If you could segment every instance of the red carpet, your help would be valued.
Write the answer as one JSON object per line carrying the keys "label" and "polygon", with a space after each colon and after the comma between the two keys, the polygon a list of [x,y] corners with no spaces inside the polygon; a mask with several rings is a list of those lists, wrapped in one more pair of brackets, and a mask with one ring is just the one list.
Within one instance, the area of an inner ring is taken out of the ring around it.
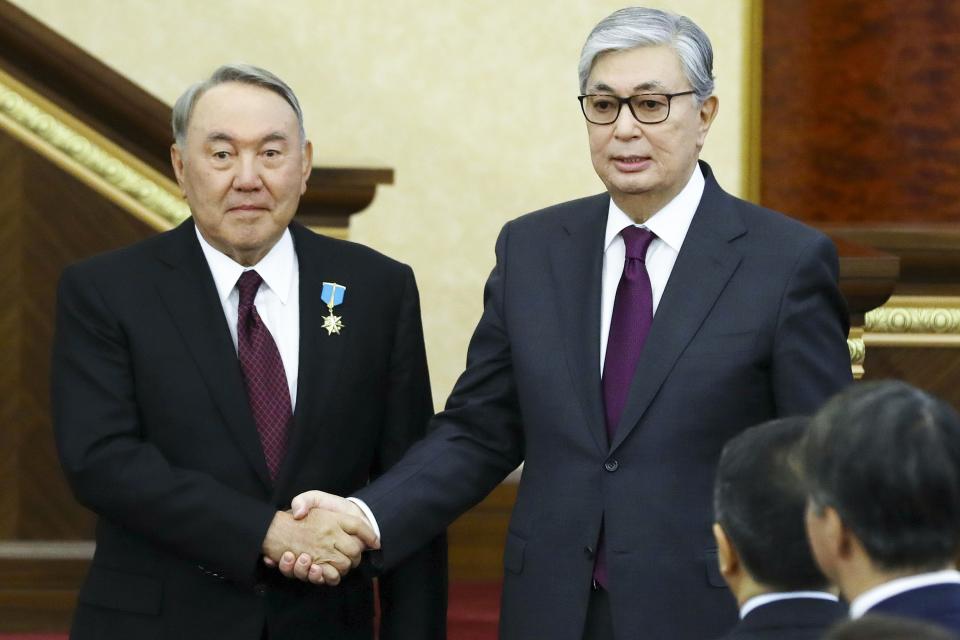
{"label": "red carpet", "polygon": [[499,583],[468,583],[458,582],[450,584],[448,612],[448,640],[496,640],[501,590]]}
{"label": "red carpet", "polygon": [[[482,582],[484,583],[455,583],[450,586],[448,614],[448,640],[496,640],[499,614],[500,583]],[[0,634],[0,640],[66,640],[66,634]]]}

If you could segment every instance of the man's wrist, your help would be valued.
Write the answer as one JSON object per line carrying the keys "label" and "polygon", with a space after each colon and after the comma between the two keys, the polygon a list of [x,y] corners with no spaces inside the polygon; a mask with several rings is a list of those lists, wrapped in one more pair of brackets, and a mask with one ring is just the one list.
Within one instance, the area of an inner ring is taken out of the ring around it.
{"label": "man's wrist", "polygon": [[262,552],[264,556],[274,559],[288,549],[282,547],[284,537],[282,533],[288,523],[292,519],[291,515],[282,511],[277,511],[273,518],[262,543]]}
{"label": "man's wrist", "polygon": [[366,504],[366,503],[358,498],[352,497],[348,497],[345,499],[357,508],[373,530],[379,544],[381,536],[379,526],[372,512]]}

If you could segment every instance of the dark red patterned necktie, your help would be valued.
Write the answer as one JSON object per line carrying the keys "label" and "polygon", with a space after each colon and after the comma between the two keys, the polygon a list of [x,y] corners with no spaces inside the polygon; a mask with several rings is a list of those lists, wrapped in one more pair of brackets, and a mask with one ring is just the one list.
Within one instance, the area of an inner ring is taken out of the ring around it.
{"label": "dark red patterned necktie", "polygon": [[288,428],[292,417],[291,401],[285,372],[279,351],[273,338],[254,305],[255,296],[263,280],[255,270],[247,270],[238,279],[239,300],[237,332],[238,342],[238,355],[250,405],[257,427],[271,479],[275,481],[285,453]]}
{"label": "dark red patterned necktie", "polygon": [[[602,381],[608,438],[612,442],[626,402],[639,358],[652,323],[653,316],[651,284],[645,262],[646,252],[655,235],[646,229],[630,225],[621,231],[625,246],[625,263],[615,298],[608,339]],[[607,563],[605,537],[601,529],[593,575],[595,581],[605,587],[607,583]]]}

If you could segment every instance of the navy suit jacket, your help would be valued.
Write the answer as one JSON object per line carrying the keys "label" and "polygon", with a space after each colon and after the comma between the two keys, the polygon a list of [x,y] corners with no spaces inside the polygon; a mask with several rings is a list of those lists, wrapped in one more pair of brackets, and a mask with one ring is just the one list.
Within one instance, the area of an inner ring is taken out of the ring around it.
{"label": "navy suit jacket", "polygon": [[[72,638],[148,638],[260,640],[265,623],[272,638],[373,639],[374,606],[371,579],[351,572],[337,588],[318,587],[286,579],[260,563],[261,543],[276,511],[289,508],[291,497],[315,487],[338,493],[353,492],[396,462],[411,444],[423,436],[432,408],[416,286],[411,269],[360,245],[320,236],[297,224],[290,225],[300,271],[300,330],[298,393],[287,455],[275,484],[271,482],[217,290],[190,220],[173,230],[127,248],[86,260],[65,270],[59,288],[53,362],[52,401],[55,432],[63,468],[78,500],[98,515],[95,557],[80,592]],[[383,576],[381,638],[442,637],[445,629],[446,557],[442,538]],[[320,326],[328,312],[320,297],[324,280],[347,285],[347,294],[337,310],[346,325],[341,335],[328,335]]]}
{"label": "navy suit jacket", "polygon": [[868,610],[867,614],[876,613],[922,620],[945,628],[956,634],[960,634],[960,584],[938,584],[910,590],[881,601]]}
{"label": "navy suit jacket", "polygon": [[565,203],[515,219],[503,228],[496,245],[496,265],[486,284],[484,309],[469,346],[466,366],[443,411],[433,420],[434,431],[381,479],[355,494],[368,503],[382,530],[382,565],[390,567],[482,498],[523,461],[524,468],[505,543],[500,637],[521,640],[541,638],[580,640],[589,601],[596,543],[604,523],[609,562],[609,589],[617,636],[702,640],[726,632],[736,621],[737,609],[717,570],[711,498],[716,463],[725,441],[747,427],[775,417],[810,413],[851,380],[847,311],[837,286],[838,262],[833,244],[824,235],[782,215],[723,193],[706,164],[701,164],[707,184],[661,299],[614,439],[608,443],[605,427],[599,362],[601,279],[604,234],[610,198],[605,194]]}
{"label": "navy suit jacket", "polygon": [[792,598],[766,604],[754,609],[745,616],[723,640],[819,640],[830,626],[847,616],[847,607],[837,602],[813,598]]}

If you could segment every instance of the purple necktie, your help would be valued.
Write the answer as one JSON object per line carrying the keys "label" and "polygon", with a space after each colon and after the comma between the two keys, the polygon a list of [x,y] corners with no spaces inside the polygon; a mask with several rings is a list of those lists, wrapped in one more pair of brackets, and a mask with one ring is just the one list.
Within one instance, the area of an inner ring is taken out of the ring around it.
{"label": "purple necktie", "polygon": [[290,396],[285,372],[279,351],[273,338],[254,306],[254,299],[263,280],[255,270],[247,270],[238,279],[239,300],[237,332],[238,340],[238,355],[250,405],[257,427],[271,479],[275,481],[286,449],[287,433],[292,416]]}
{"label": "purple necktie", "polygon": [[[655,235],[649,230],[629,225],[620,232],[625,244],[626,252],[623,270],[616,293],[608,337],[602,380],[608,441],[612,442],[625,405],[637,364],[653,320],[652,289],[645,263],[646,252]],[[593,575],[595,581],[605,587],[607,583],[607,565],[603,531],[601,529]]]}

